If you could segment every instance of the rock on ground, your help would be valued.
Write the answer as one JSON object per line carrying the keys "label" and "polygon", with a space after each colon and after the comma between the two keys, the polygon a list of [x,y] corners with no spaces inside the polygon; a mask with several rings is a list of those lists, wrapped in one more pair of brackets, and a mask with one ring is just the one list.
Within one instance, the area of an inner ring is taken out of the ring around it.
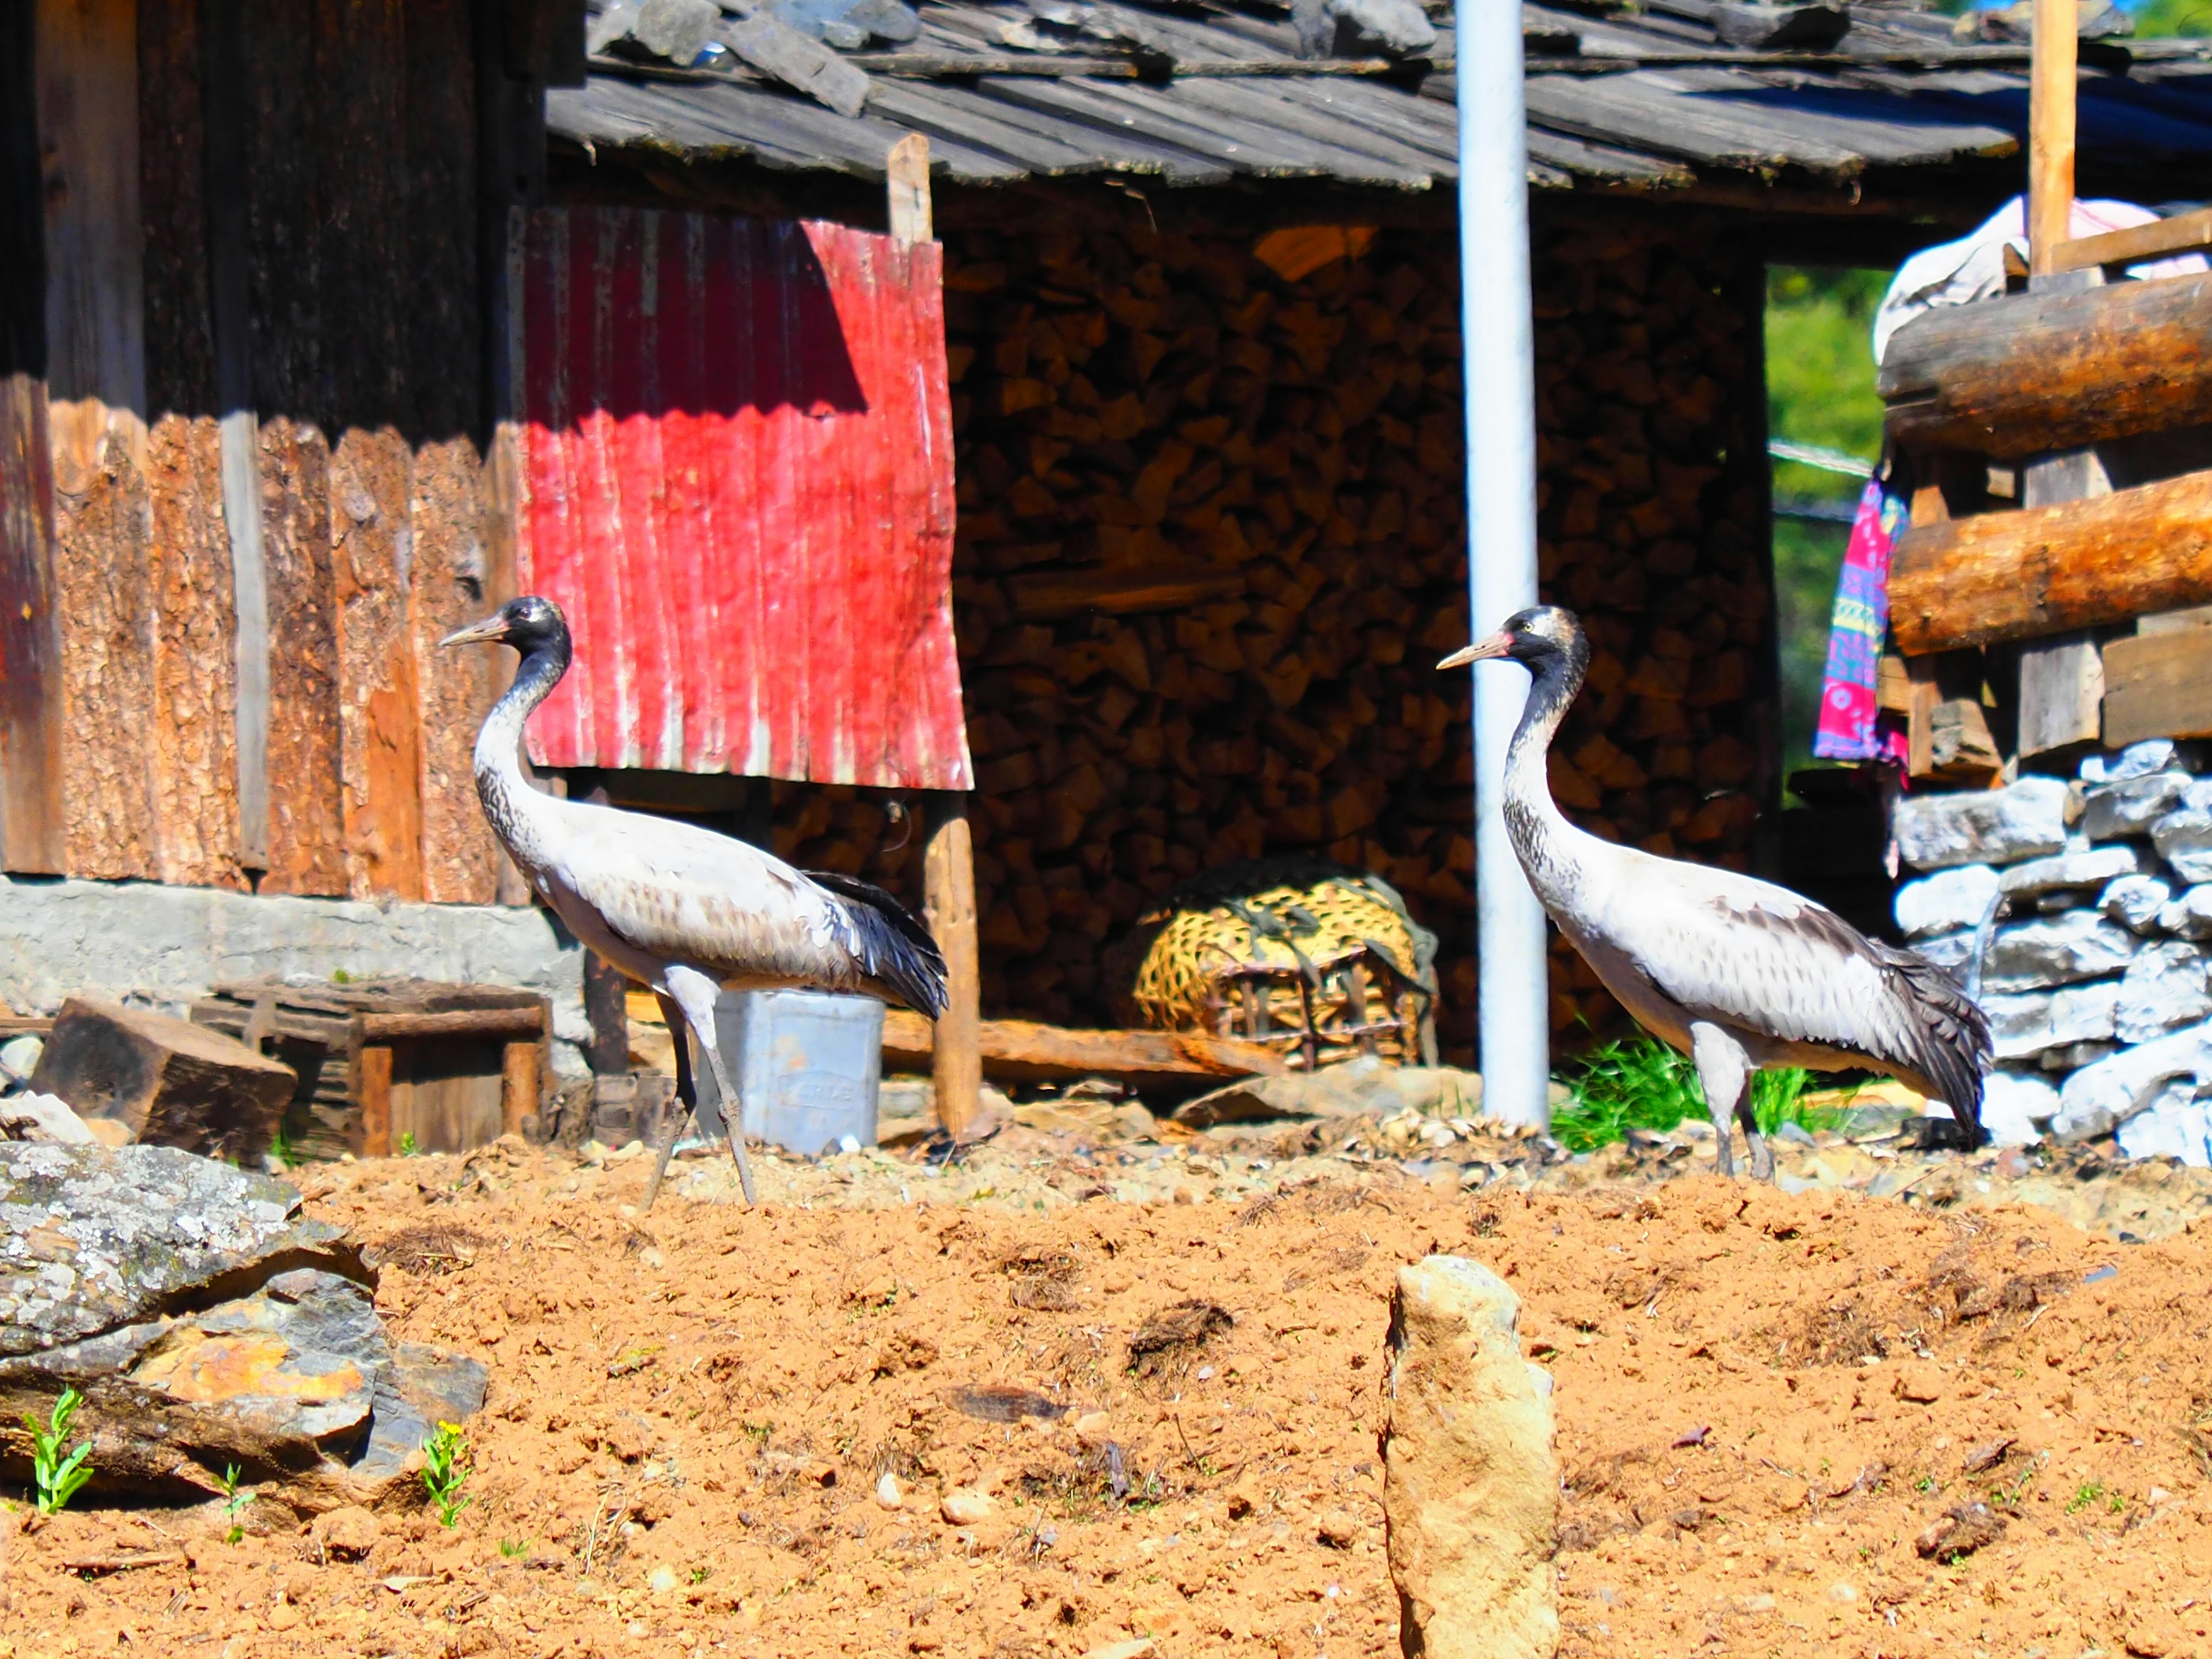
{"label": "rock on ground", "polygon": [[339,1229],[301,1216],[301,1196],[289,1186],[171,1148],[0,1144],[0,1472],[27,1474],[29,1449],[20,1419],[46,1414],[65,1386],[86,1396],[79,1428],[93,1440],[93,1490],[174,1497],[213,1493],[233,1463],[247,1480],[283,1481],[287,1498],[311,1510],[404,1495],[410,1461],[439,1417],[457,1420],[481,1407],[486,1379],[480,1365],[434,1351],[393,1347],[372,1300],[373,1277]]}
{"label": "rock on ground", "polygon": [[26,1091],[0,1099],[0,1139],[61,1145],[92,1144],[96,1138],[70,1105],[56,1096],[35,1091]]}
{"label": "rock on ground", "polygon": [[2163,1085],[2179,1077],[2202,1083],[2212,1080],[2212,1024],[2207,1022],[2126,1049],[2069,1075],[2061,1091],[2061,1110],[2051,1124],[2054,1136],[2063,1141],[2080,1140],[2110,1133],[2148,1106]]}
{"label": "rock on ground", "polygon": [[1389,1416],[1384,1446],[1389,1562],[1401,1605],[1402,1647],[1431,1659],[1550,1659],[1560,1640],[1552,1560],[1558,1541],[1559,1481],[1554,1451],[1551,1375],[1522,1356],[1516,1294],[1491,1270],[1466,1258],[1432,1255],[1399,1269],[1390,1329]]}
{"label": "rock on ground", "polygon": [[1433,1116],[1474,1116],[1481,1111],[1482,1085],[1480,1075],[1448,1067],[1396,1068],[1366,1056],[1314,1072],[1246,1079],[1188,1101],[1174,1112],[1174,1120],[1188,1127],[1202,1129],[1219,1124],[1279,1119],[1334,1118],[1371,1113],[1387,1115],[1409,1109]]}

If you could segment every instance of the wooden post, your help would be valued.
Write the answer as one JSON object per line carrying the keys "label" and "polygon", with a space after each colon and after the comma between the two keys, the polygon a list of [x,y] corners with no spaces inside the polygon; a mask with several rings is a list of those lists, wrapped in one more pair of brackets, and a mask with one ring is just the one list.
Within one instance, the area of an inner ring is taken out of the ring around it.
{"label": "wooden post", "polygon": [[947,1006],[937,1023],[932,1054],[936,1108],[941,1127],[957,1140],[969,1131],[981,1110],[981,1073],[979,955],[971,830],[964,797],[949,793],[933,813],[925,860],[926,921],[945,958],[947,969]]}
{"label": "wooden post", "polygon": [[[936,1024],[932,1058],[937,1114],[944,1130],[957,1140],[969,1132],[981,1109],[981,1073],[979,958],[972,834],[964,796],[947,793],[929,811],[925,864],[926,919],[947,966],[947,1006]],[[892,145],[886,158],[887,215],[891,235],[902,245],[929,240],[933,235],[928,140],[915,133]]]}
{"label": "wooden post", "polygon": [[[2099,270],[2059,272],[2057,249],[2070,239],[2076,140],[2077,17],[2075,0],[2033,0],[2033,21],[2029,216],[2031,291],[2097,286],[2102,279]],[[2022,759],[2099,738],[2103,677],[2100,651],[2093,635],[2079,632],[2032,641],[2023,647],[2020,661],[2017,750]],[[2086,447],[2033,459],[2023,469],[2022,506],[2031,508],[2110,492],[2094,450]]]}
{"label": "wooden post", "polygon": [[2069,240],[2075,163],[2075,91],[2078,46],[2075,0],[2033,0],[2032,30],[2031,142],[2028,220],[2031,276],[2053,273],[2058,246]]}
{"label": "wooden post", "polygon": [[358,1048],[355,1068],[355,1085],[360,1112],[362,1145],[359,1156],[366,1158],[390,1157],[393,1150],[392,1105],[393,1048],[388,1044],[363,1044]]}
{"label": "wooden post", "polygon": [[886,162],[889,227],[894,240],[902,244],[931,240],[933,237],[932,198],[930,191],[928,139],[923,134],[911,134],[890,146]]}
{"label": "wooden post", "polygon": [[536,1038],[507,1042],[502,1059],[501,1133],[522,1133],[526,1120],[536,1114],[540,1102],[542,1042]]}

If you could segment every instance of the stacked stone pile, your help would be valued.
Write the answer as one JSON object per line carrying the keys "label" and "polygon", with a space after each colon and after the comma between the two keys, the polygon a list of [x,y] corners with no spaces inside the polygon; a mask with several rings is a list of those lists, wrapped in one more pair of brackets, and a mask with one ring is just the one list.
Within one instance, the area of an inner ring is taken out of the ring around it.
{"label": "stacked stone pile", "polygon": [[2212,1165],[2212,757],[2191,745],[2160,739],[2085,759],[2075,781],[2036,775],[1991,792],[1907,797],[1893,820],[1903,862],[1927,874],[1899,890],[1895,917],[1912,946],[1965,978],[1983,944],[1983,925],[1994,915],[1982,960],[1981,1001],[1990,1018],[1998,1066],[1989,1080],[1983,1121],[1999,1143],[2021,1144],[2048,1135],[2069,1142],[2114,1134],[2126,1156],[2175,1156],[2198,1166]]}

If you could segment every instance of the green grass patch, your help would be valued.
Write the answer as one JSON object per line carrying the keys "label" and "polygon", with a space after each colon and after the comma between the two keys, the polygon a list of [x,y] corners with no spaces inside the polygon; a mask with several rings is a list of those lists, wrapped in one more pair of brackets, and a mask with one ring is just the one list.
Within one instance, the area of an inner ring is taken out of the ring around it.
{"label": "green grass patch", "polygon": [[[1587,1152],[1623,1139],[1631,1129],[1669,1132],[1686,1119],[1706,1120],[1710,1115],[1696,1071],[1689,1058],[1648,1036],[1607,1042],[1577,1059],[1560,1079],[1571,1092],[1571,1100],[1553,1113],[1552,1137],[1571,1152]],[[1762,1133],[1771,1134],[1784,1122],[1796,1122],[1808,1132],[1837,1127],[1843,1109],[1804,1105],[1812,1075],[1799,1067],[1756,1073],[1753,1085],[1753,1109]]]}

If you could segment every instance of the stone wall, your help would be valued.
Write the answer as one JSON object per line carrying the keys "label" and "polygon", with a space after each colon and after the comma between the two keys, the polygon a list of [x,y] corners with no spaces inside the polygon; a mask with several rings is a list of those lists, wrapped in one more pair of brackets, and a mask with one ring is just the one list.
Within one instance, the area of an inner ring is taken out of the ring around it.
{"label": "stone wall", "polygon": [[[1088,1025],[1115,1017],[1101,962],[1140,915],[1192,873],[1262,854],[1320,853],[1382,874],[1441,940],[1445,1054],[1472,1060],[1475,995],[1468,676],[1435,674],[1435,658],[1468,639],[1458,301],[1449,243],[1436,234],[1384,229],[1348,257],[1290,278],[1257,255],[1253,239],[1152,234],[951,234],[945,279],[961,508],[954,605],[979,784],[975,811],[987,1011]],[[1747,867],[1760,802],[1771,797],[1771,599],[1765,555],[1760,270],[1755,249],[1674,223],[1538,228],[1536,270],[1543,591],[1582,613],[1597,647],[1591,683],[1559,741],[1553,781],[1565,810],[1596,833],[1660,852]],[[802,863],[864,874],[919,897],[919,839],[867,793],[777,787],[776,850]],[[1553,955],[1553,1025],[1564,1042],[1619,1027],[1620,1011],[1563,944]]]}
{"label": "stone wall", "polygon": [[179,1016],[215,985],[271,975],[328,982],[340,971],[356,979],[383,975],[521,987],[549,996],[554,1018],[553,1063],[564,1077],[586,1074],[580,1048],[590,1039],[581,991],[581,946],[538,908],[370,902],[243,894],[211,888],[0,878],[0,902],[9,921],[0,942],[0,1002],[19,1013],[52,1013],[66,996],[80,992],[119,999],[128,994]]}
{"label": "stone wall", "polygon": [[2032,776],[1999,791],[1907,797],[1893,819],[1902,856],[1912,867],[1935,872],[1899,890],[1896,920],[1916,949],[1961,973],[1975,955],[1977,927],[1994,901],[2002,919],[1990,934],[1981,984],[1999,1065],[1988,1082],[1984,1122],[1999,1142],[2088,1139],[2113,1133],[2123,1154],[2175,1156],[2199,1167],[2212,1164],[2212,782],[2203,750],[2162,738],[2083,761],[2076,781]]}

